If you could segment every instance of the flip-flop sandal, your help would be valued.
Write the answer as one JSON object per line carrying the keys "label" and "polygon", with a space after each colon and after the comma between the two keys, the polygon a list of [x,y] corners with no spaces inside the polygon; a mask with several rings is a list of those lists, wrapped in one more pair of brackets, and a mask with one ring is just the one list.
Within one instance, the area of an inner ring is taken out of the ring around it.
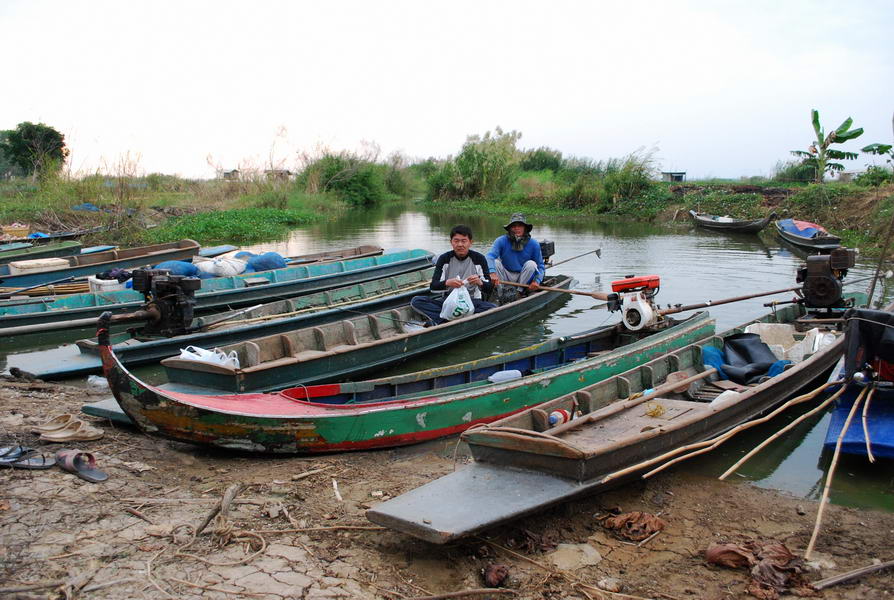
{"label": "flip-flop sandal", "polygon": [[0,464],[8,464],[19,460],[28,454],[35,452],[36,451],[32,448],[19,445],[17,446],[13,446],[0,448]]}
{"label": "flip-flop sandal", "polygon": [[50,457],[32,452],[27,454],[18,460],[13,462],[2,462],[1,464],[12,468],[29,469],[34,470],[50,468],[56,464],[55,458],[51,456]]}
{"label": "flip-flop sandal", "polygon": [[32,433],[39,434],[62,429],[69,425],[71,422],[77,420],[75,415],[66,413],[55,416],[45,423],[32,428]]}
{"label": "flip-flop sandal", "polygon": [[104,481],[108,479],[108,474],[100,470],[96,469],[96,460],[92,453],[71,449],[63,449],[56,452],[56,463],[64,470],[70,472],[87,481],[95,483]]}
{"label": "flip-flop sandal", "polygon": [[44,433],[40,436],[40,440],[51,442],[87,441],[100,439],[104,434],[103,430],[93,427],[82,421],[76,420],[63,428],[58,430]]}

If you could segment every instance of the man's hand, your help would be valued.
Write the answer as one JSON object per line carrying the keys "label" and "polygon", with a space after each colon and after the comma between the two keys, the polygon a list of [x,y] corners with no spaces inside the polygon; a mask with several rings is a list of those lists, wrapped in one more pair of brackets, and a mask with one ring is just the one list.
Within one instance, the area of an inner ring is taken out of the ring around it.
{"label": "man's hand", "polygon": [[531,291],[536,291],[540,289],[540,286],[538,282],[534,281],[532,281],[528,286]]}
{"label": "man's hand", "polygon": [[453,278],[446,280],[445,285],[450,288],[458,288],[463,286],[462,280],[458,278]]}
{"label": "man's hand", "polygon": [[494,285],[499,285],[500,281],[498,275],[495,273],[491,273],[490,272],[489,277],[491,281]]}
{"label": "man's hand", "polygon": [[472,275],[467,278],[468,283],[470,283],[479,287],[483,285],[483,283],[478,275]]}

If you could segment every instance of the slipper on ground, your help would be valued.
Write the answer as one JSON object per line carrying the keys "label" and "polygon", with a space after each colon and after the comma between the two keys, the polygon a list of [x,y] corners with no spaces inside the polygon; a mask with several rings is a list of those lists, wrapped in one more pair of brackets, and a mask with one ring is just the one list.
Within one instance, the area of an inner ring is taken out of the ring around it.
{"label": "slipper on ground", "polygon": [[77,419],[73,414],[66,413],[55,416],[48,421],[32,428],[32,433],[39,434],[62,429]]}
{"label": "slipper on ground", "polygon": [[92,426],[82,421],[76,420],[68,425],[58,430],[42,433],[39,440],[51,442],[87,441],[100,439],[104,434],[102,430]]}
{"label": "slipper on ground", "polygon": [[56,463],[64,470],[72,473],[89,482],[98,483],[108,479],[108,474],[96,468],[96,459],[92,453],[71,449],[63,449],[56,452]]}
{"label": "slipper on ground", "polygon": [[0,448],[0,464],[6,464],[17,461],[26,455],[35,452],[33,448],[18,445],[16,446],[12,446]]}
{"label": "slipper on ground", "polygon": [[10,462],[0,462],[0,465],[15,468],[35,470],[43,469],[47,469],[55,465],[56,461],[54,457],[45,455],[32,451],[19,458],[18,460]]}

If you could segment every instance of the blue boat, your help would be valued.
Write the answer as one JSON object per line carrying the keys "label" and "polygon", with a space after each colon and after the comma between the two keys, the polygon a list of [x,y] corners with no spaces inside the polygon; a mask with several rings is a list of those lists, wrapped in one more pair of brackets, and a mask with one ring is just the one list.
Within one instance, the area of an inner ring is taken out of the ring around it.
{"label": "blue boat", "polygon": [[[214,309],[243,307],[277,298],[287,298],[414,271],[431,266],[431,252],[420,249],[393,252],[381,255],[287,267],[275,270],[201,280],[201,289],[196,292],[196,311],[200,312]],[[98,318],[103,311],[119,314],[136,310],[145,303],[142,294],[133,290],[123,290],[99,293],[74,294],[54,299],[43,298],[20,301],[0,302],[0,335],[21,335],[40,331],[21,331],[26,326],[60,324],[53,330],[76,329],[94,326],[84,320]]]}
{"label": "blue boat", "polygon": [[[868,430],[871,453],[875,458],[894,459],[894,345],[894,334],[891,328],[894,323],[894,314],[887,311],[860,309],[849,313],[847,354],[833,370],[830,381],[843,380],[848,382],[847,387],[834,406],[823,446],[829,450],[834,450],[854,403],[862,392],[866,391],[842,439],[841,452],[847,454],[867,456],[866,434]],[[870,398],[868,394],[873,387],[875,391]],[[865,427],[863,417],[864,408],[866,412]],[[869,408],[865,409],[868,398]]]}
{"label": "blue boat", "polygon": [[789,218],[776,221],[777,232],[782,239],[803,249],[827,252],[841,246],[841,239],[828,233],[826,229],[819,225],[814,223]]}

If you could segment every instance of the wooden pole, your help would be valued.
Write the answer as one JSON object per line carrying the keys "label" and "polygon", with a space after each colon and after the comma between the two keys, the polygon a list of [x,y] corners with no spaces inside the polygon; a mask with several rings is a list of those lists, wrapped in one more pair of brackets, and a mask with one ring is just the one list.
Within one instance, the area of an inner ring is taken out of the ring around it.
{"label": "wooden pole", "polygon": [[[553,292],[559,292],[587,296],[598,300],[607,301],[609,294],[601,292],[588,292],[543,286],[539,286],[537,290],[543,290]],[[512,282],[503,281],[501,280],[499,285],[508,285],[531,290],[529,285]]]}
{"label": "wooden pole", "polygon": [[675,307],[658,311],[659,315],[673,314],[686,311],[740,301],[770,295],[783,293],[800,290],[802,286],[797,286],[788,288],[736,297],[713,301],[708,301],[701,303]]}

